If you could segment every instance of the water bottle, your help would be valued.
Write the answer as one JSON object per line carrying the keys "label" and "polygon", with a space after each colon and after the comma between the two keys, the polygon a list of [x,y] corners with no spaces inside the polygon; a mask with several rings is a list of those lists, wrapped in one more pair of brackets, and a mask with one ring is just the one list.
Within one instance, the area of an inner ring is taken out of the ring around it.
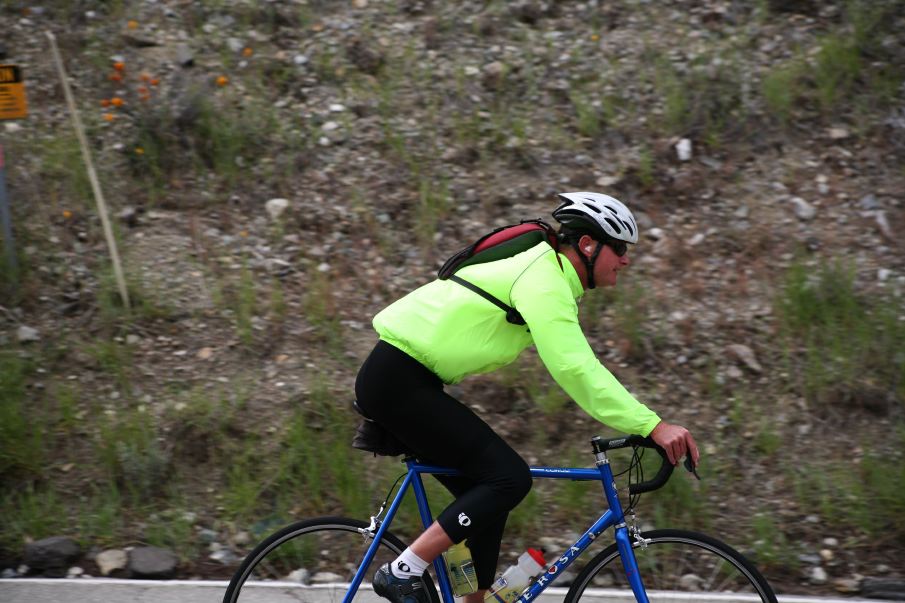
{"label": "water bottle", "polygon": [[447,550],[444,556],[448,570],[452,588],[454,595],[458,597],[473,593],[477,590],[477,581],[472,557],[469,549],[463,540],[461,543],[455,544]]}
{"label": "water bottle", "polygon": [[508,568],[493,584],[485,597],[485,601],[489,603],[512,603],[518,599],[529,583],[545,569],[546,565],[542,552],[530,547],[527,552],[523,553],[519,558],[517,563]]}

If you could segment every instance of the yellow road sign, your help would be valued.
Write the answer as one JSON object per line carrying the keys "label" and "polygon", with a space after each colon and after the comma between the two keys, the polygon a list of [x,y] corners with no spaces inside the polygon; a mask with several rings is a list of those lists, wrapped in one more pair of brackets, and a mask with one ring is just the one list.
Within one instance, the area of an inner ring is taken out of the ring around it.
{"label": "yellow road sign", "polygon": [[15,65],[0,65],[0,119],[24,119],[27,115],[27,105],[24,85],[19,67]]}

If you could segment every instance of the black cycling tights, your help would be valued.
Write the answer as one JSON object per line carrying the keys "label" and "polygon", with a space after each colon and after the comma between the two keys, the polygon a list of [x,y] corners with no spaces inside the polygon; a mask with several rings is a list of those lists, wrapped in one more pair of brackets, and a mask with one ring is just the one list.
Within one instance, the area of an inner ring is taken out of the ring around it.
{"label": "black cycling tights", "polygon": [[436,519],[452,540],[457,543],[466,538],[473,557],[479,588],[488,588],[494,580],[501,539],[508,513],[526,496],[532,484],[528,465],[512,448],[469,408],[444,392],[442,380],[406,353],[381,340],[366,360],[358,374],[355,386],[358,404],[366,414],[389,430],[415,454],[421,462],[459,469],[463,476],[435,476],[456,498]]}

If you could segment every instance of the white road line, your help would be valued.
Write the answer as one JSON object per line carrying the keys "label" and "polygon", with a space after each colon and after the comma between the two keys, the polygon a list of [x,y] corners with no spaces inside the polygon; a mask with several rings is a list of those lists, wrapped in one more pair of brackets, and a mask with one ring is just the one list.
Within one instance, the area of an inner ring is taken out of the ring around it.
{"label": "white road line", "polygon": [[[0,600],[8,600],[3,596],[4,590],[8,593],[15,591],[21,595],[32,586],[44,591],[49,588],[55,591],[66,591],[68,601],[78,600],[76,593],[79,589],[111,587],[119,592],[124,587],[133,587],[142,591],[171,589],[202,590],[210,594],[214,591],[225,591],[228,581],[174,580],[142,580],[91,578],[63,579],[35,578],[14,578],[12,579],[0,579]],[[670,598],[676,600],[705,601],[713,603],[728,603],[758,601],[758,597],[727,594],[670,593]],[[796,595],[778,595],[779,603],[876,603],[877,599],[802,596]],[[633,602],[634,598],[629,591],[611,589],[587,589],[583,596],[618,602]],[[334,589],[339,585],[331,584],[305,586],[274,582],[259,582],[248,585],[258,589],[284,588],[308,590],[313,595],[320,590]],[[540,599],[561,601],[568,592],[567,588],[552,587],[545,590]],[[362,587],[371,590],[370,584],[363,584]]]}

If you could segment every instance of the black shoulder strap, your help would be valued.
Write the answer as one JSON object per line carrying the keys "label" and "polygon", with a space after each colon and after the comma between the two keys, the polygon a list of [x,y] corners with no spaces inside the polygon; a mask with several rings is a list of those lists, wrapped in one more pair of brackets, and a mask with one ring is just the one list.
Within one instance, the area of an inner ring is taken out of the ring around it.
{"label": "black shoulder strap", "polygon": [[472,283],[453,274],[449,279],[467,288],[481,296],[506,312],[506,318],[509,323],[516,325],[525,325],[526,323],[522,316],[515,308],[504,303],[497,298]]}

